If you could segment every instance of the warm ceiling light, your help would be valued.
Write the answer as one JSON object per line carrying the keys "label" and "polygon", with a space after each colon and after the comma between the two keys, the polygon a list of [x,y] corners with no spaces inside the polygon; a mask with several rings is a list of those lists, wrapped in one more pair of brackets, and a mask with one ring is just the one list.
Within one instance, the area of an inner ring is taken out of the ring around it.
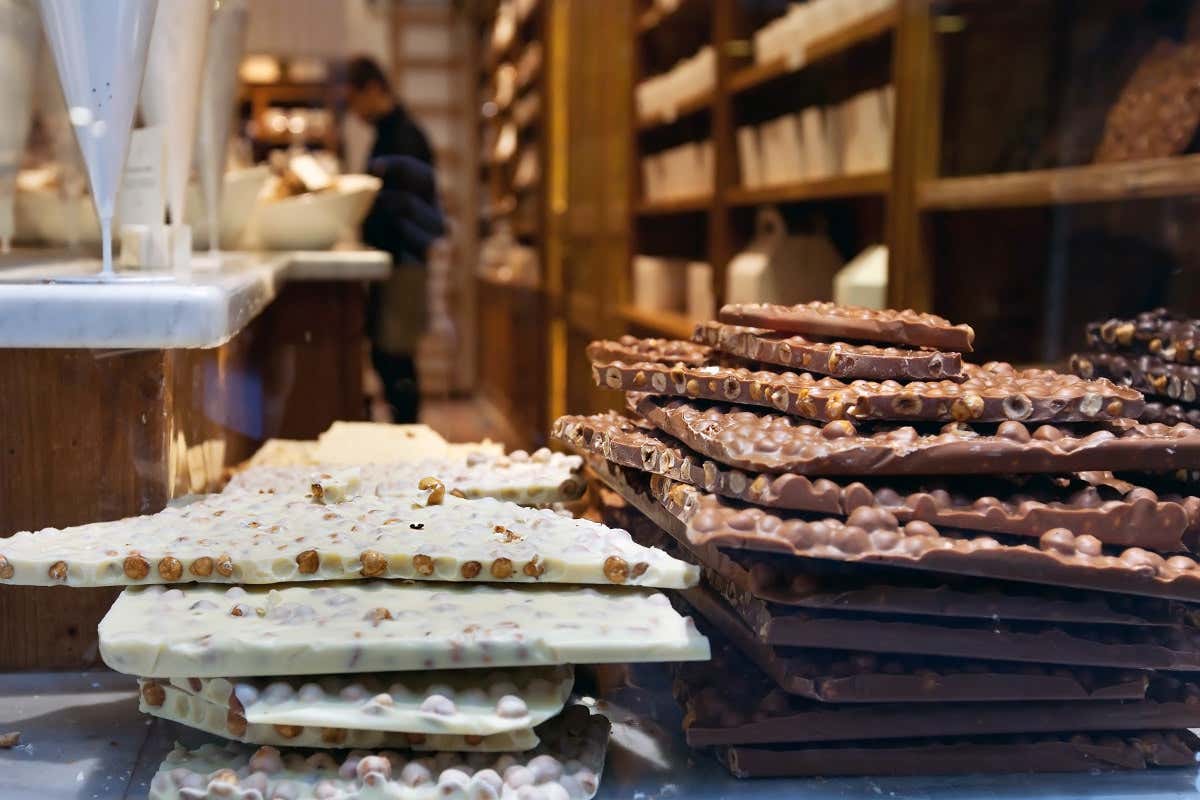
{"label": "warm ceiling light", "polygon": [[239,69],[239,75],[242,81],[252,84],[264,84],[277,83],[281,79],[282,71],[279,61],[274,57],[267,55],[250,55],[243,59]]}

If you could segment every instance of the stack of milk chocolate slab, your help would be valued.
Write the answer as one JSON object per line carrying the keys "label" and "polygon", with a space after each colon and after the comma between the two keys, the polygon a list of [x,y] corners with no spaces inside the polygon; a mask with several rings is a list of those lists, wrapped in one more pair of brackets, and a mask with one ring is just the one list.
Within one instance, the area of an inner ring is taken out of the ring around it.
{"label": "stack of milk chocolate slab", "polygon": [[1191,318],[1160,308],[1129,318],[1115,318],[1088,324],[1086,334],[1089,351],[1072,356],[1071,369],[1084,378],[1103,377],[1138,390],[1150,397],[1140,418],[1144,422],[1178,423],[1185,422],[1200,426],[1200,319]]}
{"label": "stack of milk chocolate slab", "polygon": [[934,773],[1135,769],[1192,764],[1199,743],[1186,729],[1200,725],[1200,688],[1191,678],[1200,668],[1200,567],[1192,553],[1200,541],[1200,498],[1164,490],[1160,473],[1200,466],[1200,431],[1188,424],[1140,424],[1143,396],[1107,380],[963,359],[972,348],[973,330],[928,314],[815,304],[725,306],[718,321],[699,325],[693,342],[627,339],[594,343],[588,350],[597,384],[626,392],[628,415],[565,416],[555,423],[553,438],[582,455],[612,493],[601,492],[606,518],[703,569],[702,585],[677,594],[679,606],[696,612],[714,643],[713,662],[679,667],[676,687],[690,744],[711,749],[739,776]]}
{"label": "stack of milk chocolate slab", "polygon": [[[699,569],[604,525],[496,498],[541,504],[575,499],[584,488],[578,456],[461,451],[354,466],[307,464],[312,451],[284,446],[284,466],[261,461],[238,473],[223,492],[150,516],[16,534],[0,541],[0,585],[127,586],[99,627],[101,656],[112,669],[138,677],[141,710],[238,743],[173,752],[152,782],[153,800],[216,798],[590,798],[597,790],[607,740],[608,722],[571,703],[573,664],[708,659],[708,641],[654,587],[685,589],[699,583]],[[279,752],[280,747],[352,752]]]}

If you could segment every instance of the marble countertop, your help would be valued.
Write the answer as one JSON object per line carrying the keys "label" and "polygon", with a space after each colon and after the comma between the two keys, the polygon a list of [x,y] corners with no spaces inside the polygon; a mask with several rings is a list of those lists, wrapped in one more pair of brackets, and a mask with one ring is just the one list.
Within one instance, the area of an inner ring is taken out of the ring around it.
{"label": "marble countertop", "polygon": [[368,250],[335,250],[316,252],[259,253],[226,253],[218,269],[206,254],[196,254],[191,277],[181,279],[169,273],[141,272],[120,273],[117,281],[104,283],[86,278],[100,270],[97,260],[34,252],[18,253],[0,258],[0,348],[207,348],[221,345],[239,332],[275,298],[287,281],[373,281],[386,279],[392,267],[389,254]]}

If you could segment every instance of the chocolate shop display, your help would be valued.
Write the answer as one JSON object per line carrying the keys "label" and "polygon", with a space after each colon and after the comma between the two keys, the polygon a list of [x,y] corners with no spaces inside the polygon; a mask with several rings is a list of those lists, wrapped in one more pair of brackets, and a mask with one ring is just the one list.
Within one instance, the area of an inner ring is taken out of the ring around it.
{"label": "chocolate shop display", "polygon": [[[674,602],[713,642],[714,662],[676,667],[675,695],[684,708],[685,737],[693,747],[707,748],[738,777],[932,774],[1131,770],[1194,764],[1200,742],[1185,729],[1200,726],[1200,627],[1199,501],[1184,474],[1200,466],[1200,430],[1163,405],[1180,402],[1184,389],[1147,408],[1138,381],[1097,371],[1075,375],[968,362],[974,332],[934,315],[810,304],[726,306],[717,321],[698,324],[694,343],[595,343],[587,350],[597,385],[626,392],[626,413],[561,417],[551,439],[583,457],[599,483],[603,518],[631,531],[635,540],[703,568],[701,584],[675,593]],[[1096,325],[1100,363],[1186,349],[1186,327],[1158,316],[1125,327]],[[1141,355],[1116,350],[1135,341],[1147,343]],[[1157,376],[1192,367],[1173,359]]]}
{"label": "chocolate shop display", "polygon": [[[608,719],[572,702],[573,665],[708,659],[709,642],[655,587],[695,587],[701,569],[604,525],[568,515],[560,506],[584,491],[578,456],[497,452],[494,445],[451,446],[423,426],[367,426],[337,425],[317,442],[282,442],[235,474],[223,492],[143,517],[22,533],[0,540],[0,583],[47,586],[126,586],[99,626],[101,657],[110,668],[137,678],[141,711],[238,744],[175,749],[150,784],[150,798],[507,797],[586,800],[598,790],[609,729]],[[368,461],[351,465],[350,454],[360,447]]]}

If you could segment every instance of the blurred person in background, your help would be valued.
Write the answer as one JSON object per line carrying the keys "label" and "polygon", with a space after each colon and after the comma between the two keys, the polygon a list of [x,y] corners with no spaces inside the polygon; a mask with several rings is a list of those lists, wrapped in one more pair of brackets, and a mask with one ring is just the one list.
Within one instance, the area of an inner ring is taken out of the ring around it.
{"label": "blurred person in background", "polygon": [[347,62],[344,77],[344,95],[347,111],[373,127],[375,134],[366,169],[383,180],[383,186],[362,226],[362,242],[391,254],[396,268],[388,282],[371,286],[367,312],[367,330],[371,343],[371,362],[380,379],[395,423],[417,422],[419,411],[419,393],[414,354],[426,320],[425,264],[430,245],[445,234],[445,223],[438,203],[433,153],[427,137],[397,99],[383,70],[370,57],[360,56]]}

